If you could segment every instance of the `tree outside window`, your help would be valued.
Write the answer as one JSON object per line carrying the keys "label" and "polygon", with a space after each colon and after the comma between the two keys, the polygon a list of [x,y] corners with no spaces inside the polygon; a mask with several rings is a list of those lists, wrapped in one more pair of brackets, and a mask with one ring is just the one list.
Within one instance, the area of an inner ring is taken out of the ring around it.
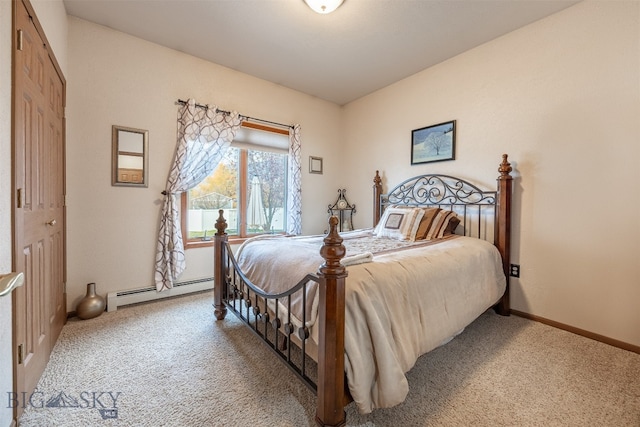
{"label": "tree outside window", "polygon": [[264,151],[258,149],[238,148],[231,145],[216,169],[200,184],[183,195],[183,233],[188,243],[203,242],[211,240],[216,231],[215,224],[218,217],[218,211],[222,208],[227,224],[227,232],[230,236],[245,237],[267,233],[282,233],[286,230],[287,170],[287,153]]}

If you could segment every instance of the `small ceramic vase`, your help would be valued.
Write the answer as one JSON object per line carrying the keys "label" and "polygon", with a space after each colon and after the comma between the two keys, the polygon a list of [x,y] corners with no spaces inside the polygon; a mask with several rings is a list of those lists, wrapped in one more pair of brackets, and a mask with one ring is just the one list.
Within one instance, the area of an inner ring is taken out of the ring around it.
{"label": "small ceramic vase", "polygon": [[79,318],[84,320],[94,318],[98,316],[104,312],[106,305],[105,299],[96,293],[96,283],[89,283],[87,286],[87,291],[86,295],[79,303],[76,309],[76,313]]}

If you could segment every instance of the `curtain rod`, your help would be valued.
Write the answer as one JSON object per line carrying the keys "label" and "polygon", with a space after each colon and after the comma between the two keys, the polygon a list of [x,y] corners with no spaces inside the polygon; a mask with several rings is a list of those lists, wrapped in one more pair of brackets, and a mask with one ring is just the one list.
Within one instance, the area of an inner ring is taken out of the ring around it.
{"label": "curtain rod", "polygon": [[[241,114],[239,115],[242,119],[247,120],[257,121],[259,122],[288,128],[292,128],[295,126],[291,125],[283,124],[275,122],[257,118],[246,116]],[[182,100],[178,98],[176,104],[182,105],[186,105],[187,101]],[[230,114],[230,111],[222,110],[216,107],[216,111],[224,114]],[[197,104],[196,102],[195,106],[199,108],[207,109],[209,108],[207,105]]]}

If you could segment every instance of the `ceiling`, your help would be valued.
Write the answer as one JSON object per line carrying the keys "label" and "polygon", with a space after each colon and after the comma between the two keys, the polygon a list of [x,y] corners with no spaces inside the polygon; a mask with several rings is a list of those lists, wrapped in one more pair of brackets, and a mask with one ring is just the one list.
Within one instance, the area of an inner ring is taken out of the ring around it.
{"label": "ceiling", "polygon": [[342,6],[329,15],[320,15],[308,8],[303,0],[63,0],[68,14],[105,26],[337,104],[343,105],[488,41],[575,4],[576,0],[345,0]]}

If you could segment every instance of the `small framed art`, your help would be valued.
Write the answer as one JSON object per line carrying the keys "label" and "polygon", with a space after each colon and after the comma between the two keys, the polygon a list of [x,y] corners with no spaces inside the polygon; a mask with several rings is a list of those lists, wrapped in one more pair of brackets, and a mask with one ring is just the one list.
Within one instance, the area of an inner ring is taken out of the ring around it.
{"label": "small framed art", "polygon": [[411,151],[411,165],[448,160],[455,160],[455,130],[456,120],[446,122],[413,130],[412,132]]}
{"label": "small framed art", "polygon": [[320,157],[309,156],[309,173],[322,174],[323,172],[323,159]]}

